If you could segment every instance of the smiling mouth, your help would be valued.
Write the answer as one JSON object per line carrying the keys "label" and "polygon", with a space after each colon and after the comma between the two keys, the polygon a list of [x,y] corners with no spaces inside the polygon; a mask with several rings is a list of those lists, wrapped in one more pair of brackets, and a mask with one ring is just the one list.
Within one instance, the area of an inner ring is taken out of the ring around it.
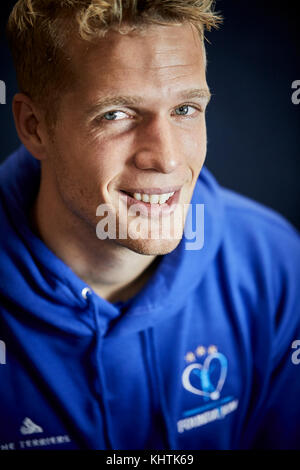
{"label": "smiling mouth", "polygon": [[153,194],[138,192],[132,192],[120,191],[122,192],[133,199],[134,199],[138,202],[141,202],[152,205],[155,204],[161,205],[167,203],[171,200],[173,195],[174,197],[175,191],[168,192],[157,194]]}
{"label": "smiling mouth", "polygon": [[182,184],[177,186],[166,186],[162,188],[157,186],[144,188],[133,187],[119,190],[121,193],[125,194],[137,202],[142,202],[146,204],[157,205],[162,205],[168,203],[173,200],[175,196],[179,194],[183,186]]}
{"label": "smiling mouth", "polygon": [[179,201],[182,186],[178,187],[174,187],[166,188],[163,190],[156,188],[151,189],[147,189],[147,191],[136,190],[128,191],[120,190],[120,194],[121,193],[127,206],[127,207],[134,206],[141,208],[141,215],[152,215],[150,216],[169,215],[175,211],[177,204]]}

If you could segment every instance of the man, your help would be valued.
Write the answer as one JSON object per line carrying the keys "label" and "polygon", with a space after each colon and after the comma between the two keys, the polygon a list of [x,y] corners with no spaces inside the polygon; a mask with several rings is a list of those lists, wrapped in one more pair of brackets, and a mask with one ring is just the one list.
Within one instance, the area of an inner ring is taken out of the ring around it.
{"label": "man", "polygon": [[[300,417],[297,341],[300,337],[297,295],[300,246],[298,233],[276,213],[220,187],[203,165],[206,153],[205,111],[210,95],[205,73],[206,65],[203,33],[220,22],[209,0],[138,1],[66,0],[19,0],[9,19],[8,32],[20,89],[12,101],[16,128],[23,145],[1,166],[1,339],[5,345],[6,363],[1,365],[0,438],[1,448],[98,449],[188,449],[298,448],[300,440],[298,421]],[[196,246],[190,241],[191,223],[196,225]]]}

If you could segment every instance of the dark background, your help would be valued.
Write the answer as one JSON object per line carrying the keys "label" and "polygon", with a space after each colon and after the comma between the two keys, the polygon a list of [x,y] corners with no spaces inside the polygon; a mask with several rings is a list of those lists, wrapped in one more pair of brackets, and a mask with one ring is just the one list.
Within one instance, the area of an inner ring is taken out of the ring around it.
{"label": "dark background", "polygon": [[[300,80],[300,55],[299,0],[291,0],[284,2],[253,0],[217,0],[217,9],[223,13],[224,23],[218,31],[207,33],[208,74],[208,81],[213,97],[207,111],[208,149],[206,164],[216,177],[220,183],[267,205],[278,211],[290,220],[300,230],[300,189],[299,185],[300,167],[300,105],[294,105],[291,100],[292,90],[291,85],[294,80]],[[11,58],[4,36],[4,26],[10,11],[15,2],[1,0],[0,77],[7,85],[6,105],[0,105],[1,139],[0,161],[1,161],[20,144],[14,126],[11,108],[12,97],[17,90],[17,85]]]}

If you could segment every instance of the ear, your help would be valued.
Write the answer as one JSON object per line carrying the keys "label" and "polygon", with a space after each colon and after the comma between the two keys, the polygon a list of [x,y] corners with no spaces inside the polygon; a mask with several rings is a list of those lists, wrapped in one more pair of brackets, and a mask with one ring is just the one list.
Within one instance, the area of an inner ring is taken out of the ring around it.
{"label": "ear", "polygon": [[39,160],[44,160],[48,157],[46,152],[47,146],[48,133],[42,114],[38,109],[38,108],[26,94],[22,93],[18,93],[13,97],[12,108],[16,129],[20,140],[32,155]]}

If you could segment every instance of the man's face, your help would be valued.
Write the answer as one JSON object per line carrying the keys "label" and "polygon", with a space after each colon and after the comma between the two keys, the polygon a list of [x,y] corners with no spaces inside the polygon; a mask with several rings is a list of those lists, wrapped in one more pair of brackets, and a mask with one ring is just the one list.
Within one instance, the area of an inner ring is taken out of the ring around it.
{"label": "man's face", "polygon": [[[183,233],[184,221],[182,205],[190,202],[196,181],[205,159],[206,151],[206,137],[205,110],[209,97],[205,73],[205,58],[201,42],[195,29],[189,25],[175,26],[154,26],[146,27],[142,34],[134,33],[123,35],[112,31],[94,46],[81,42],[74,42],[71,58],[78,78],[71,91],[63,96],[56,128],[47,149],[49,164],[44,176],[52,180],[52,186],[64,211],[93,231],[96,239],[96,225],[101,219],[95,215],[99,204],[109,204],[111,215],[116,218],[117,239],[107,243],[116,243],[139,253],[151,255],[168,253],[176,247]],[[129,229],[137,219],[149,222],[149,232],[141,238],[132,238]],[[138,193],[137,199],[145,199],[145,194],[173,194],[165,203],[135,201],[133,193]],[[162,220],[181,233],[179,237],[166,236],[161,232]],[[133,211],[128,218],[127,209],[134,204],[134,200],[142,212]],[[159,239],[151,238],[159,225]],[[119,238],[119,228],[124,232],[125,226],[126,238]]]}

